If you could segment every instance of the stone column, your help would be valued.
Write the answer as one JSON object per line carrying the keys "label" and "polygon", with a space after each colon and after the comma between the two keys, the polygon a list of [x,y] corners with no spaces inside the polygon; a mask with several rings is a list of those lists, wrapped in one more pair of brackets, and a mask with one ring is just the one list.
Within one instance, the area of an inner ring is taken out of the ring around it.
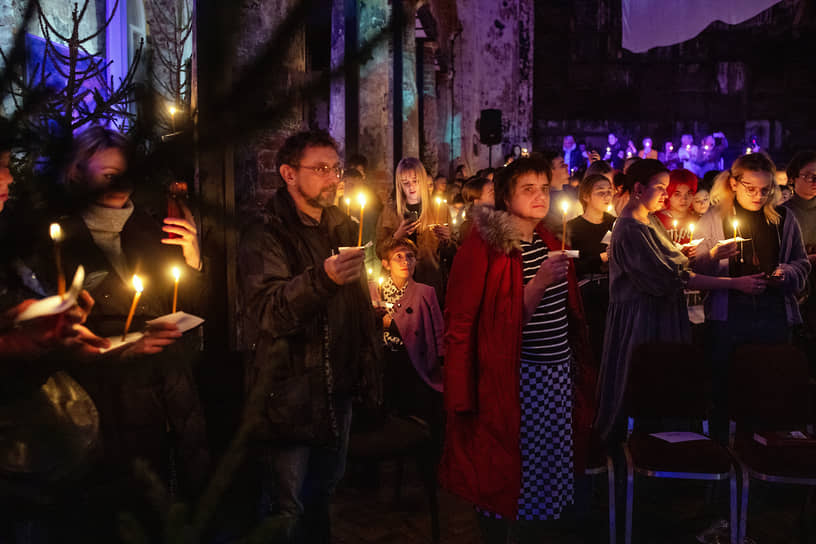
{"label": "stone column", "polygon": [[[296,98],[290,102],[290,108],[278,119],[276,124],[254,134],[248,142],[235,150],[236,173],[236,187],[239,209],[245,212],[261,207],[282,183],[275,167],[275,159],[279,148],[288,136],[305,128],[306,114],[303,99]],[[236,51],[236,71],[241,70],[246,62],[256,58],[284,20],[297,4],[299,0],[244,0],[241,9],[241,18]],[[289,36],[286,49],[280,52],[282,59],[282,70],[273,77],[265,78],[262,95],[256,95],[252,98],[271,101],[304,82],[306,63],[305,29],[300,27]]]}
{"label": "stone column", "polygon": [[[377,44],[369,58],[361,60],[359,86],[359,151],[368,157],[370,175],[376,178],[392,178],[393,151],[393,125],[391,116],[393,100],[393,65],[389,38]],[[361,44],[373,39],[389,24],[391,12],[389,0],[360,0],[358,4],[359,22],[359,36]]]}
{"label": "stone column", "polygon": [[[332,80],[330,87],[329,116],[329,132],[332,136],[341,146],[341,157],[345,152],[346,124],[346,84],[344,75],[340,76]],[[345,28],[346,24],[345,7],[345,0],[332,0],[331,29],[331,68],[334,72],[343,62],[345,58],[346,41]]]}

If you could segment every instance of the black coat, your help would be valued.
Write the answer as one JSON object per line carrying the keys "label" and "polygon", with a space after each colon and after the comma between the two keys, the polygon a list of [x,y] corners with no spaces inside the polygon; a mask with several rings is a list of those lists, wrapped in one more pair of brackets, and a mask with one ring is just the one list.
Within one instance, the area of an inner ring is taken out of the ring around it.
{"label": "black coat", "polygon": [[[192,372],[192,363],[197,354],[198,331],[188,331],[184,337],[159,354],[123,361],[112,355],[102,355],[99,360],[73,372],[79,382],[90,393],[100,412],[106,463],[118,470],[129,469],[131,459],[143,458],[162,476],[168,475],[170,445],[174,444],[180,459],[180,480],[191,492],[202,486],[208,462],[204,416]],[[121,234],[122,248],[129,266],[143,278],[144,287],[130,331],[141,331],[146,321],[171,312],[174,281],[170,272],[172,265],[182,268],[179,297],[179,309],[194,313],[199,311],[198,295],[201,291],[201,274],[186,266],[180,248],[159,242],[165,236],[159,224],[148,215],[136,209],[124,226]],[[59,220],[63,231],[62,258],[68,283],[79,263],[85,267],[87,288],[96,303],[86,325],[99,336],[121,336],[134,293],[130,278],[120,278],[103,252],[96,246],[88,229],[79,214]]]}
{"label": "black coat", "polygon": [[246,334],[251,344],[252,354],[247,376],[248,388],[260,384],[266,391],[265,416],[260,434],[263,438],[283,442],[318,445],[334,444],[339,436],[332,408],[334,399],[359,393],[370,403],[381,404],[381,383],[379,348],[374,315],[364,275],[357,284],[338,286],[326,274],[322,264],[334,248],[356,245],[357,226],[337,207],[325,208],[320,225],[304,225],[287,190],[282,188],[271,200],[265,218],[250,225],[243,234],[239,251],[239,269],[245,312]]}

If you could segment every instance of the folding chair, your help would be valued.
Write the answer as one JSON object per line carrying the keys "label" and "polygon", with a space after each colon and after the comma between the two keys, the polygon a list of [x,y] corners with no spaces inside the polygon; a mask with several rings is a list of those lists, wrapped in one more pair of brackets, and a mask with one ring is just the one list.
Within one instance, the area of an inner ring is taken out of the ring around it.
{"label": "folding chair", "polygon": [[730,413],[733,431],[730,437],[732,453],[738,462],[742,475],[741,511],[739,529],[740,542],[746,537],[749,502],[749,489],[751,479],[778,484],[790,484],[816,487],[816,445],[812,441],[799,444],[767,442],[766,446],[757,441],[755,433],[804,429],[812,422],[811,401],[811,387],[808,374],[808,363],[804,354],[794,347],[785,345],[748,345],[740,347],[733,355],[730,382]]}
{"label": "folding chair", "polygon": [[704,435],[708,430],[707,419],[710,408],[710,374],[705,357],[699,348],[693,345],[672,343],[653,343],[643,345],[636,349],[631,360],[628,380],[624,398],[624,408],[629,424],[627,440],[624,445],[627,473],[625,528],[625,543],[631,544],[635,474],[647,477],[694,480],[728,480],[730,485],[730,542],[737,543],[737,479],[735,466],[726,448],[709,439],[669,443],[644,431],[634,430],[635,419],[646,419],[654,421],[669,419],[695,420],[701,422]]}

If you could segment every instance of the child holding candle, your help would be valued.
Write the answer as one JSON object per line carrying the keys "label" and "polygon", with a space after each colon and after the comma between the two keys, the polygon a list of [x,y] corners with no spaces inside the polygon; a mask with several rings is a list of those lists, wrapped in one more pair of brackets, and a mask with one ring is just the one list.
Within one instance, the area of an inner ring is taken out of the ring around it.
{"label": "child holding candle", "polygon": [[413,281],[417,248],[411,240],[401,239],[387,242],[378,249],[386,275],[379,284],[369,283],[372,288],[372,299],[380,302],[386,306],[381,309],[386,361],[385,391],[384,396],[386,406],[400,414],[417,416],[431,424],[437,442],[441,444],[441,393],[443,389],[441,369],[441,362],[444,355],[443,337],[444,323],[439,305],[432,287]]}

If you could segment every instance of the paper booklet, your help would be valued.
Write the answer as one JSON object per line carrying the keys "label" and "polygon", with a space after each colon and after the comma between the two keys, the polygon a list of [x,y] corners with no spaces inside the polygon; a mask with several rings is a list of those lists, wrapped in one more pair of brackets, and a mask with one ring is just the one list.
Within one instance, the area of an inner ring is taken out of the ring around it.
{"label": "paper booklet", "polygon": [[66,292],[64,298],[57,295],[48,297],[37,301],[33,303],[16,317],[15,323],[18,323],[42,317],[60,314],[68,310],[74,306],[82,289],[85,276],[84,268],[80,265],[77,269],[70,287]]}
{"label": "paper booklet", "polygon": [[146,322],[148,326],[156,324],[165,323],[175,324],[179,330],[182,333],[192,329],[202,324],[205,320],[197,316],[180,311],[165,315]]}
{"label": "paper booklet", "polygon": [[709,438],[701,434],[690,432],[678,432],[663,432],[650,434],[649,435],[669,443],[678,443],[702,440],[709,440]]}

